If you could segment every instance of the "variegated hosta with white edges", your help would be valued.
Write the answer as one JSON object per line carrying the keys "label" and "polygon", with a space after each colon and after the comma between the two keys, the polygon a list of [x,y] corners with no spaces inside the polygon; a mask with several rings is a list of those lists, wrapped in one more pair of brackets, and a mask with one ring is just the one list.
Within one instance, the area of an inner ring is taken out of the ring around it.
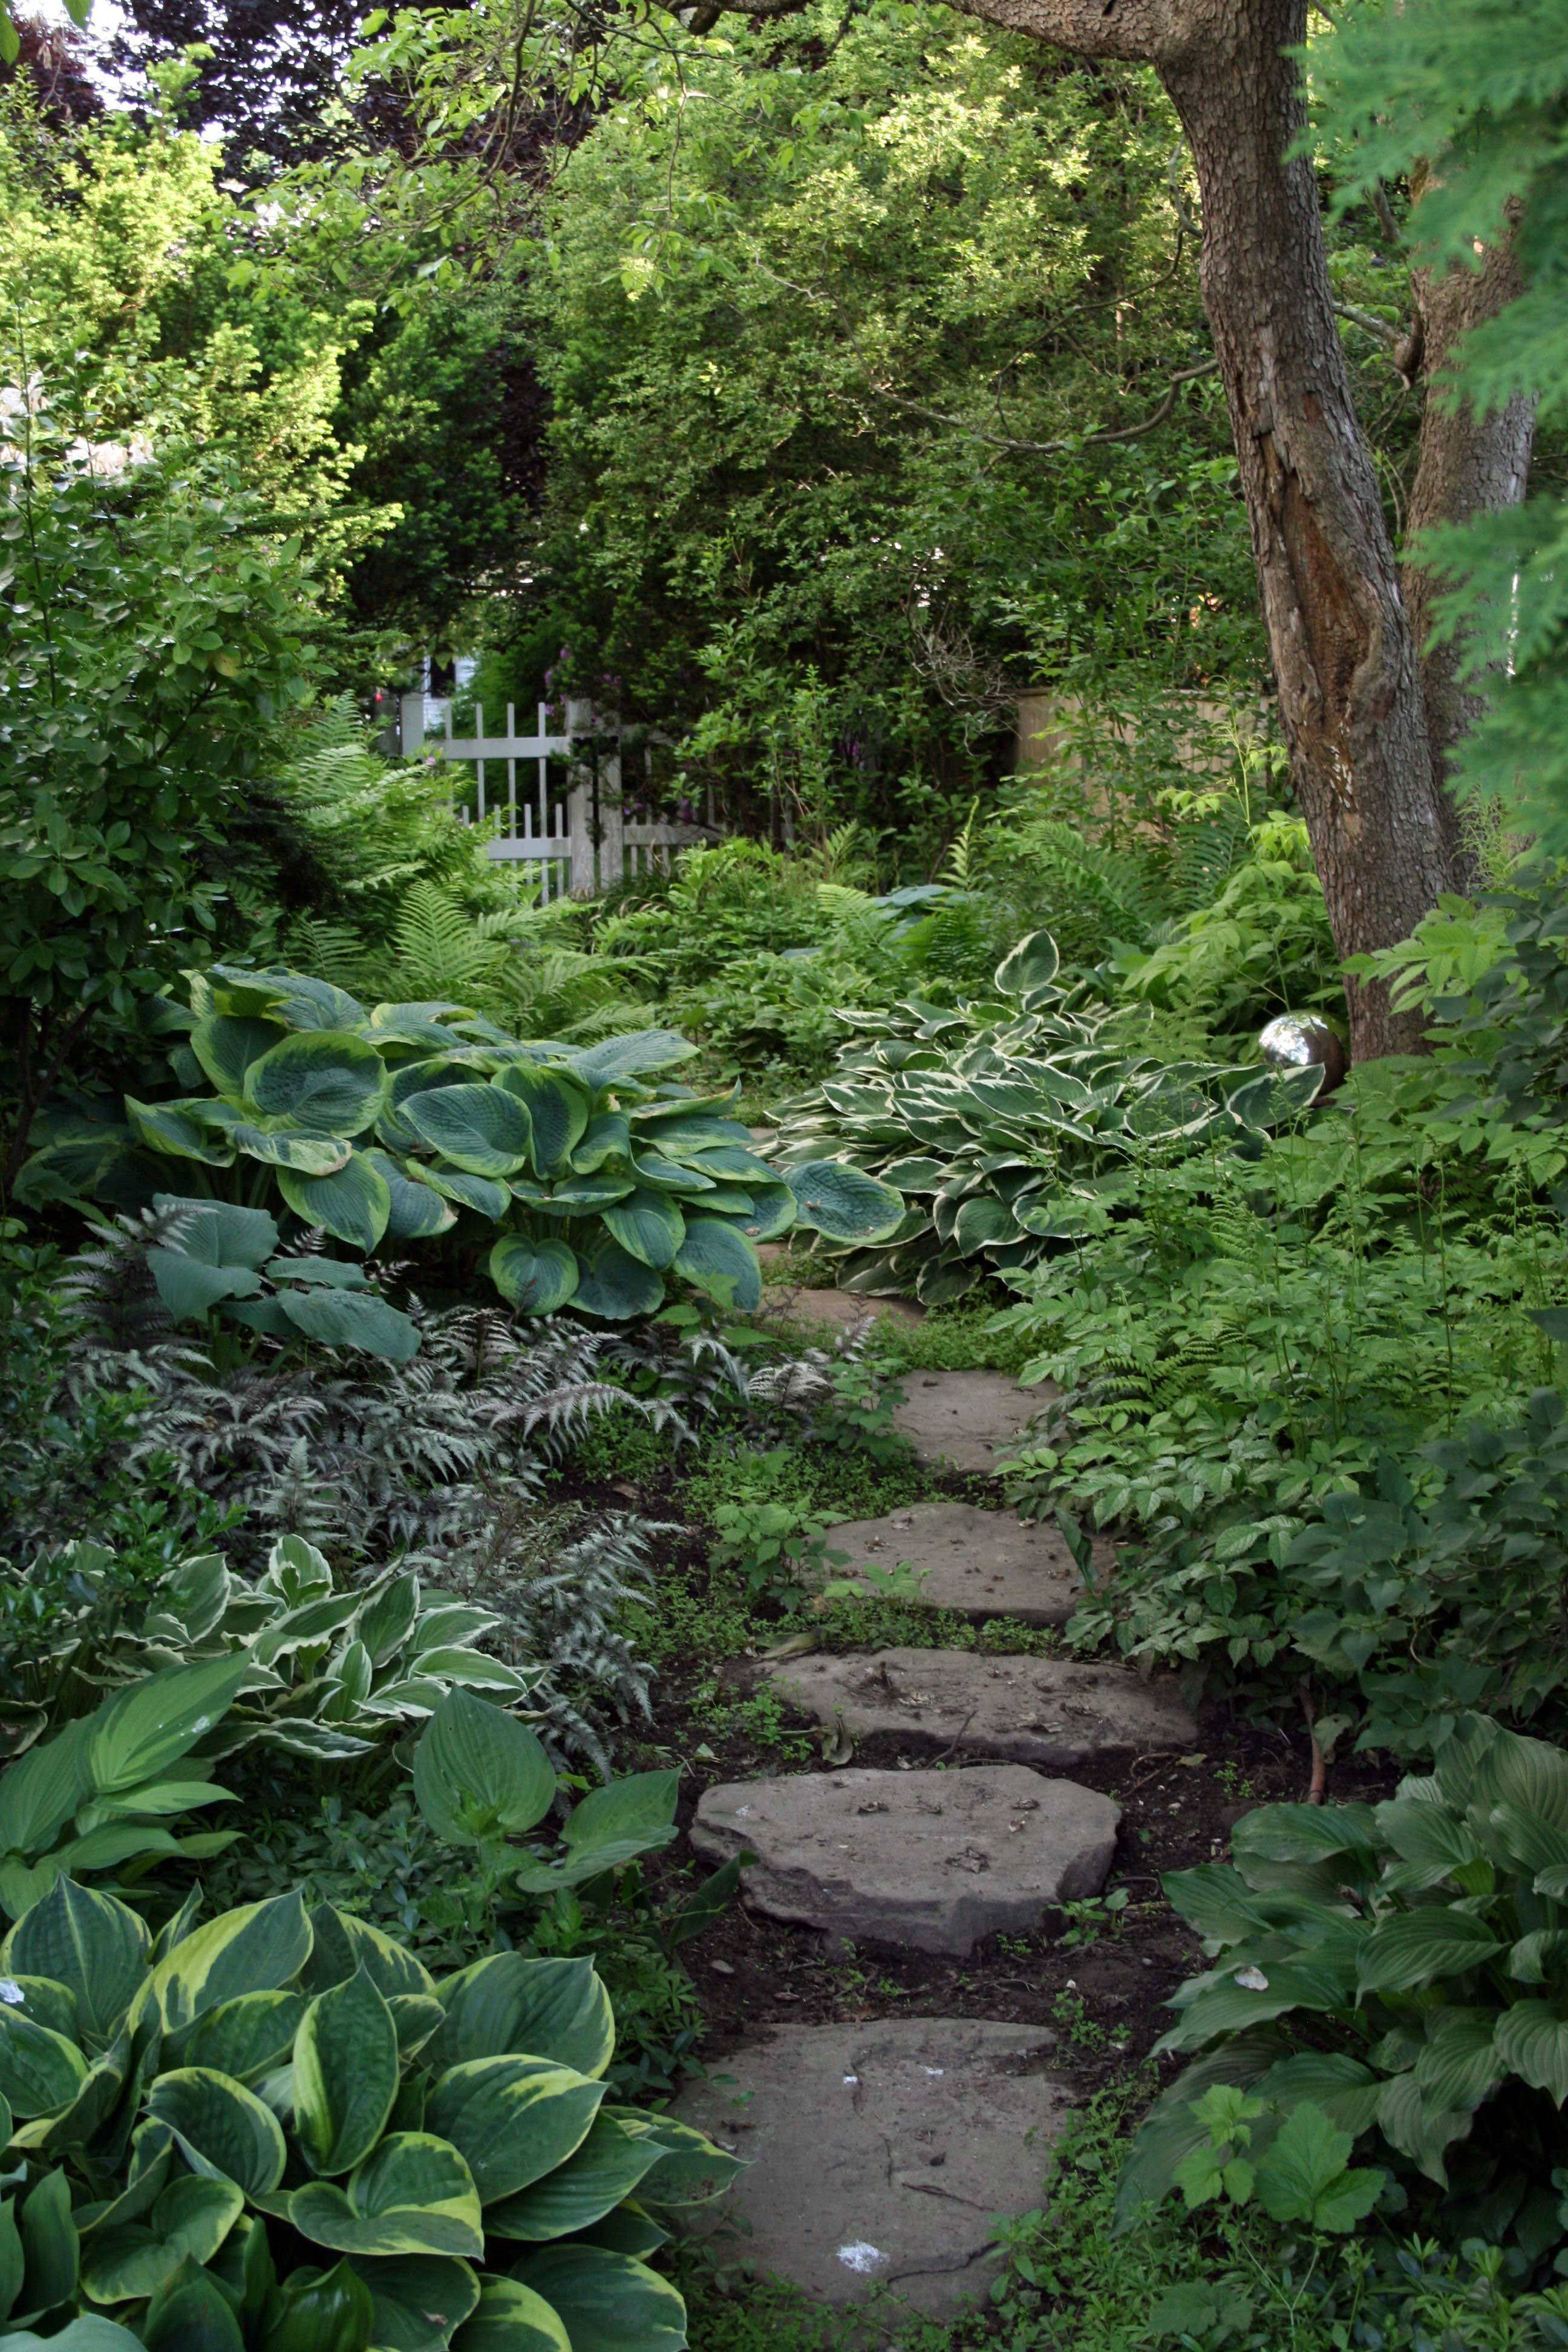
{"label": "variegated hosta with white edges", "polygon": [[200,2344],[217,2352],[680,2352],[688,2338],[682,2297],[649,2263],[674,2213],[721,2194],[740,2166],[692,2128],[616,2103],[605,2086],[616,2032],[609,1997],[588,1959],[494,1955],[443,1980],[366,1922],[289,1893],[197,1925],[195,1897],[157,1936],[123,1903],[63,1878],[11,1928],[0,1955],[0,2132],[8,2143],[0,2222],[0,2320],[8,2334],[42,2327],[68,2352],[136,2352],[145,2345]]}
{"label": "variegated hosta with white edges", "polygon": [[126,1097],[124,1127],[56,1116],[18,1182],[26,1201],[89,1197],[213,1210],[153,1265],[162,1297],[177,1318],[222,1317],[283,1338],[305,1335],[389,1353],[409,1344],[356,1296],[353,1258],[324,1286],[321,1258],[291,1256],[270,1201],[294,1234],[319,1229],[361,1258],[388,1244],[415,1244],[468,1222],[500,1229],[487,1261],[497,1287],[521,1311],[542,1316],[568,1305],[595,1317],[624,1320],[658,1308],[669,1280],[692,1286],[731,1311],[752,1311],[762,1297],[756,1245],[802,1225],[844,1243],[872,1243],[890,1233],[903,1213],[900,1194],[835,1157],[778,1170],[756,1151],[729,1094],[700,1096],[668,1076],[697,1050],[674,1032],[648,1029],[583,1047],[555,1040],[514,1041],[472,1008],[448,1002],[363,1004],[331,984],[293,973],[220,965],[192,978],[189,1009],[161,1000],[156,1012],[182,1096],[160,1102]]}
{"label": "variegated hosta with white edges", "polygon": [[872,1296],[912,1294],[932,1307],[958,1298],[987,1275],[1007,1278],[1053,1250],[1104,1232],[1117,1208],[1134,1200],[1139,1162],[1151,1154],[1232,1147],[1303,1112],[1320,1088],[1323,1074],[1171,1062],[1130,1042],[1128,1013],[1095,1000],[1088,984],[1061,985],[1056,943],[1042,930],[1024,939],[995,971],[996,999],[942,1007],[910,999],[886,1012],[843,1012],[838,1017],[861,1034],[840,1049],[836,1075],[795,1108],[784,1124],[777,1155],[786,1181],[798,1185],[831,1154],[901,1195],[905,1213],[890,1231],[858,1236],[819,1223],[820,1245],[838,1260],[840,1286]]}

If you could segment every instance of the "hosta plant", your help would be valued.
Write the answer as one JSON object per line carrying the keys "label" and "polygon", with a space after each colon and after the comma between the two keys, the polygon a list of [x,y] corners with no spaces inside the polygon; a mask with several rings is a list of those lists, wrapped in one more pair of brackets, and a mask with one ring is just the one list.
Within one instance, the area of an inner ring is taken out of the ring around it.
{"label": "hosta plant", "polygon": [[[658,1078],[696,1051],[675,1033],[649,1029],[583,1048],[560,1041],[516,1042],[468,1006],[442,1002],[364,1005],[330,983],[287,972],[218,965],[192,980],[190,1013],[166,1008],[189,1032],[170,1056],[182,1084],[213,1090],[158,1103],[127,1097],[124,1131],[60,1121],[23,1172],[24,1198],[89,1192],[125,1199],[128,1181],[150,1197],[176,1163],[186,1192],[257,1209],[274,1194],[298,1231],[320,1228],[357,1255],[439,1235],[460,1218],[499,1230],[488,1263],[499,1290],[521,1309],[544,1315],[570,1303],[591,1315],[621,1319],[657,1309],[670,1275],[744,1312],[761,1299],[756,1244],[801,1223],[844,1241],[879,1239],[902,1213],[898,1195],[834,1158],[779,1172],[752,1150],[749,1130],[726,1115],[731,1097],[702,1097]],[[223,1313],[253,1322],[260,1228],[235,1262],[252,1283],[221,1300]],[[266,1328],[301,1326],[294,1275],[275,1274]]]}
{"label": "hosta plant", "polygon": [[994,972],[998,1002],[941,1008],[912,1000],[882,1013],[843,1013],[842,1020],[868,1035],[841,1048],[837,1073],[784,1123],[781,1150],[785,1162],[837,1153],[905,1198],[905,1216],[889,1233],[858,1237],[824,1229],[824,1243],[843,1260],[842,1286],[872,1295],[911,1291],[931,1306],[956,1299],[987,1274],[1011,1276],[1058,1247],[1104,1231],[1116,1209],[1135,1199],[1137,1166],[1149,1155],[1236,1142],[1305,1108],[1321,1081],[1320,1071],[1276,1073],[1188,1062],[1174,1064],[1129,1045],[1127,1018],[1058,983],[1058,950],[1047,932],[1024,939]]}
{"label": "hosta plant", "polygon": [[1246,1814],[1233,1832],[1234,1865],[1209,1864],[1165,1878],[1165,1895],[1205,1940],[1212,1965],[1174,1995],[1178,2021],[1160,2046],[1194,2058],[1142,2128],[1121,2187],[1126,2214],[1206,2166],[1216,2084],[1247,2091],[1251,2165],[1296,2109],[1310,2105],[1414,2189],[1424,2180],[1444,2194],[1452,2224],[1445,2235],[1510,2236],[1532,2263],[1561,2241],[1568,2133],[1568,1754],[1473,1715],[1455,1720],[1430,1778],[1405,1779],[1392,1800],[1379,1804],[1269,1806]]}
{"label": "hosta plant", "polygon": [[63,1880],[11,1930],[1,1951],[0,2082],[8,2168],[0,2220],[0,2324],[14,2331],[101,2314],[151,2347],[201,2345],[215,2352],[678,2352],[687,2340],[682,2299],[646,2262],[668,2234],[655,2215],[719,2194],[738,2166],[691,2128],[611,2103],[603,2079],[615,2042],[610,2002],[589,1961],[496,1954],[439,1981],[406,1949],[355,1916],[285,1894],[195,1925],[194,1900],[155,1937],[125,1905]]}
{"label": "hosta plant", "polygon": [[234,1829],[174,1832],[168,1824],[207,1805],[229,1801],[228,1792],[187,1765],[183,1778],[174,1769],[220,1723],[247,1673],[248,1660],[241,1654],[143,1676],[0,1771],[0,1909],[16,1917],[44,1895],[60,1876],[113,1871],[132,1881],[161,1858],[201,1860],[224,1850],[237,1833]]}
{"label": "hosta plant", "polygon": [[263,1574],[253,1582],[232,1571],[220,1553],[200,1553],[176,1560],[107,1640],[100,1630],[95,1655],[82,1655],[77,1622],[96,1625],[95,1588],[113,1570],[112,1555],[102,1546],[82,1541],[67,1548],[82,1599],[76,1619],[58,1610],[58,1634],[48,1655],[37,1661],[35,1705],[40,1727],[58,1693],[141,1680],[151,1671],[205,1660],[242,1662],[235,1693],[224,1718],[201,1736],[200,1753],[208,1763],[255,1742],[319,1760],[363,1757],[413,1721],[428,1718],[453,1686],[482,1690],[509,1705],[526,1700],[543,1669],[520,1669],[476,1647],[504,1622],[497,1612],[423,1583],[412,1570],[392,1570],[367,1585],[339,1587],[324,1552],[297,1535],[275,1542]]}

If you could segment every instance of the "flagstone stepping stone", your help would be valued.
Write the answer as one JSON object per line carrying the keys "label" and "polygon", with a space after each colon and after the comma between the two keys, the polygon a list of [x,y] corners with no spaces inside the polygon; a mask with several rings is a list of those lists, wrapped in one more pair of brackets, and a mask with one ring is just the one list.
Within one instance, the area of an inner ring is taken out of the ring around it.
{"label": "flagstone stepping stone", "polygon": [[837,1289],[773,1287],[766,1293],[757,1319],[781,1323],[818,1327],[830,1330],[847,1330],[872,1319],[917,1326],[927,1310],[913,1302],[896,1298],[864,1297]]}
{"label": "flagstone stepping stone", "polygon": [[894,1424],[911,1443],[919,1460],[991,1475],[995,1471],[997,1455],[1013,1450],[1028,1425],[1061,1391],[1049,1382],[1025,1389],[1008,1375],[988,1370],[905,1373],[901,1379],[906,1402],[894,1409]]}
{"label": "flagstone stepping stone", "polygon": [[1070,2114],[1068,2088],[1047,2071],[1056,2037],[1045,2029],[967,2019],[900,2018],[868,2023],[778,2028],[771,2039],[724,2055],[717,2079],[687,2084],[673,2112],[751,2161],[725,2200],[700,2213],[701,2229],[739,2221],[749,2234],[718,2238],[723,2262],[782,2277],[828,2305],[862,2302],[879,2281],[921,2312],[943,2317],[986,2294],[994,2273],[995,2249],[987,2249],[991,2217],[1037,2206],[1049,2147]]}
{"label": "flagstone stepping stone", "polygon": [[1056,1770],[1068,1770],[1112,1750],[1144,1754],[1191,1749],[1198,1736],[1196,1724],[1170,1682],[1148,1683],[1128,1668],[1017,1655],[897,1648],[874,1654],[815,1654],[767,1665],[763,1674],[785,1701],[826,1726],[838,1724],[852,1739],[891,1733],[910,1746],[994,1757]]}
{"label": "flagstone stepping stone", "polygon": [[810,1773],[711,1787],[700,1801],[689,1836],[697,1853],[720,1864],[749,1849],[758,1859],[742,1874],[744,1900],[770,1916],[835,1935],[963,1956],[982,1937],[998,1931],[1030,1932],[1051,1906],[1100,1893],[1113,1860],[1121,1808],[1098,1791],[1009,1764],[960,1769]]}
{"label": "flagstone stepping stone", "polygon": [[[919,1595],[921,1604],[954,1611],[978,1622],[1003,1616],[1031,1626],[1061,1626],[1071,1617],[1082,1590],[1079,1570],[1064,1538],[1055,1527],[965,1503],[941,1502],[912,1505],[874,1519],[839,1524],[827,1531],[827,1549],[848,1554],[848,1564],[834,1575],[850,1578],[868,1561],[889,1570],[905,1562],[923,1578]],[[1098,1572],[1109,1573],[1113,1564],[1110,1546],[1102,1538],[1095,1546]]]}

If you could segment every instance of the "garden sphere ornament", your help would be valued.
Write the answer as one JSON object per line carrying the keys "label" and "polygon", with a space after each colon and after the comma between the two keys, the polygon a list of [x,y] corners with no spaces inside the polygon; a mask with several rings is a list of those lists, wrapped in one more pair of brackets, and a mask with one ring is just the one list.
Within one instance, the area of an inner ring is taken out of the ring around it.
{"label": "garden sphere ornament", "polygon": [[1265,1064],[1276,1070],[1320,1066],[1324,1072],[1320,1096],[1338,1087],[1347,1072],[1347,1056],[1342,1042],[1328,1023],[1316,1015],[1284,1013],[1270,1020],[1258,1034],[1258,1046]]}

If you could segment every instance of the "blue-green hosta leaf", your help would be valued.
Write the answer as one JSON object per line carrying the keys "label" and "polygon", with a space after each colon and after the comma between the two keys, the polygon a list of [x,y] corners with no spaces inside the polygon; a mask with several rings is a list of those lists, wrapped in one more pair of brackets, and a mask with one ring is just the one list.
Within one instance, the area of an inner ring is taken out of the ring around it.
{"label": "blue-green hosta leaf", "polygon": [[[637,1188],[634,1177],[607,1171],[589,1176],[574,1175],[551,1188],[536,1187],[537,1198],[530,1203],[554,1216],[592,1217],[596,1212],[630,1198]],[[526,1197],[516,1185],[514,1189],[519,1197]]]}
{"label": "blue-green hosta leaf", "polygon": [[648,2124],[639,2129],[600,2113],[579,2147],[562,2164],[521,2192],[493,2204],[486,2214],[486,2230],[505,2239],[540,2243],[572,2234],[593,2224],[620,2203],[667,2153]]}
{"label": "blue-green hosta leaf", "polygon": [[656,1312],[665,1296],[661,1275],[628,1253],[615,1239],[607,1238],[579,1253],[579,1281],[574,1302],[579,1310],[608,1319],[626,1319]]}
{"label": "blue-green hosta leaf", "polygon": [[593,1116],[583,1137],[572,1152],[570,1164],[580,1174],[595,1174],[611,1160],[626,1160],[631,1149],[631,1129],[627,1115],[621,1111],[599,1111]]}
{"label": "blue-green hosta leaf", "polygon": [[690,1059],[698,1048],[674,1032],[652,1029],[612,1038],[572,1055],[571,1066],[580,1081],[594,1092],[617,1087]]}
{"label": "blue-green hosta leaf", "polygon": [[805,1163],[784,1171],[784,1180],[795,1200],[799,1223],[836,1240],[870,1244],[887,1237],[903,1219],[903,1198],[887,1185],[842,1162],[827,1160]]}
{"label": "blue-green hosta leaf", "polygon": [[375,1248],[384,1235],[391,1219],[391,1190],[366,1155],[355,1151],[339,1171],[319,1179],[281,1169],[278,1174],[279,1188],[288,1204],[309,1227],[320,1226],[351,1246],[367,1253]]}
{"label": "blue-green hosta leaf", "polygon": [[545,2247],[516,2266],[518,2274],[560,2315],[573,2352],[680,2352],[687,2340],[687,2311],[678,2290],[638,2261],[595,2247],[557,2244]]}
{"label": "blue-green hosta leaf", "polygon": [[391,1198],[391,1211],[385,1237],[393,1241],[429,1238],[445,1232],[456,1223],[456,1213],[449,1201],[425,1179],[422,1168],[415,1174],[407,1162],[401,1162],[385,1150],[373,1150],[363,1156],[387,1184]]}
{"label": "blue-green hosta leaf", "polygon": [[288,2200],[288,2215],[294,2227],[314,2242],[351,2255],[390,2256],[434,2254],[478,2262],[483,2253],[481,2205],[471,2174],[457,2148],[430,2132],[391,2134],[350,2178],[345,2190],[334,2182],[316,2181],[296,2189]]}
{"label": "blue-green hosta leaf", "polygon": [[186,2260],[200,2268],[215,2257],[244,2209],[241,2189],[230,2180],[188,2175],[173,2181],[155,2200],[144,2221],[126,2223],[94,2231],[84,2247],[81,2277],[83,2291],[95,2303],[110,2304],[150,2297],[167,2285]]}
{"label": "blue-green hosta leaf", "polygon": [[[639,2202],[663,2209],[680,2210],[713,2201],[728,2189],[746,2168],[744,2161],[722,2150],[700,2131],[665,2113],[650,2119],[653,2131],[666,2153],[645,2179],[639,2193]],[[618,2108],[614,2111],[621,2121],[643,2119],[640,2111]]]}
{"label": "blue-green hosta leaf", "polygon": [[576,1255],[563,1241],[551,1240],[536,1241],[521,1234],[508,1234],[496,1243],[489,1258],[490,1276],[500,1294],[523,1313],[542,1316],[551,1314],[569,1300],[578,1286],[579,1271]]}
{"label": "blue-green hosta leaf", "polygon": [[551,1175],[569,1163],[573,1151],[584,1136],[592,1115],[591,1095],[563,1072],[516,1062],[497,1073],[492,1084],[522,1100],[528,1109],[531,1136],[531,1151],[533,1167],[540,1176]]}
{"label": "blue-green hosta leaf", "polygon": [[483,2205],[515,2194],[560,2166],[584,2142],[605,2095],[604,2084],[533,2055],[510,2054],[465,2062],[438,2074],[427,2087],[426,2126],[451,2143],[467,2160]]}
{"label": "blue-green hosta leaf", "polygon": [[476,2310],[452,2338],[453,2352],[574,2352],[563,2322],[552,2305],[530,2288],[512,2279],[487,2277]]}
{"label": "blue-green hosta leaf", "polygon": [[279,1043],[286,1033],[281,1024],[260,1017],[214,1013],[197,1022],[190,1034],[189,1045],[205,1075],[220,1095],[237,1104],[242,1097],[246,1075],[250,1066]]}
{"label": "blue-green hosta leaf", "polygon": [[1229,1093],[1226,1108],[1244,1127],[1261,1132],[1289,1122],[1310,1108],[1321,1090],[1325,1073],[1321,1065],[1311,1065],[1278,1070],[1265,1070]]}
{"label": "blue-green hosta leaf", "polygon": [[233,1140],[225,1131],[205,1122],[198,1114],[204,1107],[196,1102],[180,1101],[147,1106],[126,1095],[124,1101],[130,1129],[137,1140],[161,1155],[187,1159],[218,1168],[231,1167],[236,1156]]}
{"label": "blue-green hosta leaf", "polygon": [[474,2310],[479,2299],[479,2281],[466,2263],[423,2254],[384,2259],[355,2257],[353,2267],[370,2288],[375,2308],[370,2341],[385,2352],[445,2352],[452,2333]]}
{"label": "blue-green hosta leaf", "polygon": [[12,1975],[44,1977],[68,1989],[75,2000],[81,2031],[95,2042],[110,2035],[146,1975],[151,1937],[144,1922],[129,1906],[106,1895],[63,1877],[10,1929],[0,1955],[5,1969]]}
{"label": "blue-green hosta leaf", "polygon": [[489,1957],[439,1981],[437,1990],[447,2013],[447,2022],[426,2053],[426,2063],[437,2068],[454,2067],[474,2059],[526,2052],[596,2080],[607,2069],[614,2050],[615,2023],[608,1994],[588,1958],[529,1958],[511,1951]]}
{"label": "blue-green hosta leaf", "polygon": [[420,1176],[445,1198],[470,1209],[492,1223],[499,1223],[510,1211],[512,1197],[509,1187],[499,1181],[466,1172],[441,1163],[420,1162]]}
{"label": "blue-green hosta leaf", "polygon": [[372,1126],[385,1102],[389,1081],[385,1066],[374,1046],[360,1037],[335,1031],[316,1030],[287,1035],[247,1068],[243,1094],[243,1105],[258,1125],[287,1121],[300,1129],[334,1137],[353,1137]]}
{"label": "blue-green hosta leaf", "polygon": [[952,1171],[951,1163],[928,1157],[912,1156],[892,1162],[881,1171],[882,1181],[904,1195],[923,1195],[939,1192],[948,1181]]}
{"label": "blue-green hosta leaf", "polygon": [[154,1195],[153,1207],[159,1213],[184,1213],[175,1245],[186,1255],[212,1266],[259,1268],[277,1252],[278,1230],[275,1220],[265,1211],[161,1193]]}
{"label": "blue-green hosta leaf", "polygon": [[280,2126],[270,2108],[258,2095],[230,2076],[205,2068],[182,2068],[159,2074],[147,2096],[147,2116],[169,2126],[192,2168],[205,2177],[231,2179],[252,2200],[270,2194],[282,2179],[288,2151]]}
{"label": "blue-green hosta leaf", "polygon": [[294,2043],[293,2070],[296,2131],[307,2158],[318,2175],[349,2172],[371,2153],[385,2127],[400,2082],[398,2036],[386,2000],[362,1967],[353,1975],[314,1998],[304,2011]]}
{"label": "blue-green hosta leaf", "polygon": [[330,1176],[348,1164],[352,1148],[346,1139],[301,1134],[284,1129],[268,1130],[249,1122],[239,1122],[231,1131],[231,1139],[242,1155],[258,1162],[312,1177]]}
{"label": "blue-green hosta leaf", "polygon": [[245,1994],[208,2011],[165,2041],[163,2056],[170,2066],[211,2069],[252,2087],[258,2079],[287,2061],[307,2002],[300,1992],[276,1990]]}
{"label": "blue-green hosta leaf", "polygon": [[352,1347],[387,1361],[406,1362],[419,1350],[421,1335],[410,1318],[381,1297],[334,1288],[292,1286],[279,1294],[279,1302],[290,1322],[309,1338],[325,1345]]}
{"label": "blue-green hosta leaf", "polygon": [[761,1267],[752,1244],[737,1227],[702,1214],[687,1214],[682,1243],[674,1261],[674,1270],[731,1312],[752,1314],[762,1302]]}
{"label": "blue-green hosta leaf", "polygon": [[775,1242],[781,1233],[787,1233],[799,1213],[788,1183],[767,1183],[763,1185],[752,1185],[752,1212],[741,1220],[741,1231],[750,1242]]}
{"label": "blue-green hosta leaf", "polygon": [[152,1246],[145,1255],[160,1299],[176,1321],[200,1319],[224,1300],[253,1297],[261,1289],[260,1276],[248,1267],[208,1265],[174,1247]]}
{"label": "blue-green hosta leaf", "polygon": [[426,1145],[438,1151],[460,1171],[498,1180],[516,1174],[529,1163],[531,1129],[528,1108],[515,1097],[490,1084],[446,1085],[428,1092],[409,1095],[399,1107],[402,1119]]}
{"label": "blue-green hosta leaf", "polygon": [[314,1940],[303,1979],[307,1991],[316,1995],[347,1980],[362,1970],[389,2002],[399,1996],[424,1997],[435,1994],[435,1981],[413,1952],[354,1914],[320,1904],[310,1915]]}
{"label": "blue-green hosta leaf", "polygon": [[352,1030],[367,1020],[364,1007],[350,993],[328,982],[275,968],[247,976],[237,967],[213,966],[209,977],[221,974],[229,987],[243,980],[262,983],[278,992],[268,1009],[274,1018],[287,1023],[290,1029],[303,1032]]}
{"label": "blue-green hosta leaf", "polygon": [[651,1269],[663,1270],[672,1265],[684,1238],[685,1223],[681,1211],[668,1195],[653,1188],[640,1186],[625,1201],[612,1204],[601,1212],[603,1223],[616,1243],[634,1259]]}
{"label": "blue-green hosta leaf", "polygon": [[694,1165],[668,1160],[655,1150],[645,1148],[633,1153],[631,1164],[640,1185],[676,1195],[695,1197],[714,1192],[716,1180]]}
{"label": "blue-green hosta leaf", "polygon": [[414,1789],[420,1810],[438,1835],[458,1845],[471,1845],[502,1835],[521,1835],[542,1821],[555,1795],[556,1774],[537,1735],[501,1708],[456,1687],[447,1694],[423,1734],[415,1759]]}
{"label": "blue-green hosta leaf", "polygon": [[387,1098],[376,1123],[377,1139],[395,1152],[408,1153],[416,1149],[420,1139],[402,1117],[402,1105],[412,1096],[449,1087],[476,1084],[488,1076],[491,1061],[472,1048],[456,1046],[453,1051],[436,1054],[426,1059],[403,1065],[391,1072]]}

